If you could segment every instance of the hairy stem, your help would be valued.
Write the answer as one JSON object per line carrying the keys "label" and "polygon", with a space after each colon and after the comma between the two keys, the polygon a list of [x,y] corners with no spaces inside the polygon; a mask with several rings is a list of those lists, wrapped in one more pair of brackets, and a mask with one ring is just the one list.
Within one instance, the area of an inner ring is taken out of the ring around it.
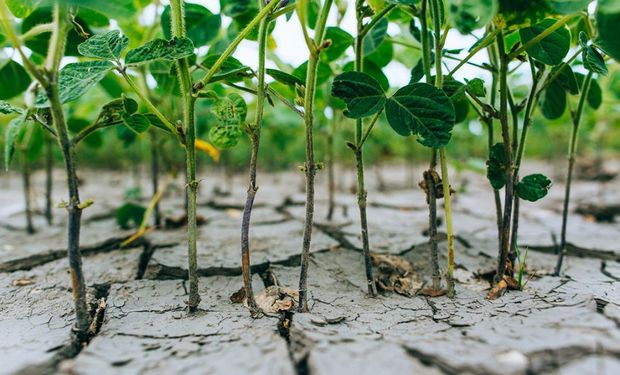
{"label": "hairy stem", "polygon": [[[452,220],[451,201],[451,191],[449,181],[449,177],[445,147],[441,147],[439,151],[442,175],[442,184],[444,199],[445,212],[447,236],[448,256],[448,262],[446,278],[447,284],[447,290],[448,296],[453,297],[455,293],[454,284],[454,240]],[[435,35],[435,67],[436,71],[435,86],[441,90],[443,86],[442,65],[441,59],[442,55],[441,32],[441,23],[440,14],[441,0],[432,0],[431,4],[432,8],[432,13]]]}
{"label": "hairy stem", "polygon": [[46,64],[47,76],[45,82],[41,82],[50,103],[52,119],[60,146],[64,157],[68,188],[69,200],[66,206],[68,213],[68,255],[76,315],[74,331],[81,341],[86,341],[90,322],[86,299],[86,285],[82,267],[82,259],[79,246],[82,209],[79,194],[78,180],[76,170],[73,147],[68,133],[68,129],[59,95],[58,82],[60,60],[64,54],[67,35],[69,29],[64,19],[65,15],[58,4],[54,8],[53,18],[55,26],[51,37]]}
{"label": "hairy stem", "polygon": [[252,30],[280,4],[280,0],[274,0],[262,8],[259,12],[234,39],[220,56],[220,58],[215,62],[211,68],[203,78],[195,83],[194,86],[195,90],[198,91],[205,87],[219,70],[228,57],[235,51],[237,47],[252,31]]}
{"label": "hairy stem", "polygon": [[[188,248],[188,263],[189,296],[187,303],[189,312],[196,312],[201,300],[198,289],[197,242],[196,203],[199,182],[196,179],[196,152],[194,147],[196,136],[194,113],[195,99],[192,94],[192,86],[188,59],[184,58],[176,61],[176,65],[179,78],[181,94],[183,102],[183,123],[185,131],[186,176]],[[174,37],[182,37],[186,36],[183,8],[183,0],[171,0],[172,31]]]}
{"label": "hairy stem", "polygon": [[313,131],[314,129],[314,109],[319,61],[321,49],[324,40],[327,18],[334,0],[326,0],[320,12],[315,31],[315,36],[312,42],[315,45],[307,45],[310,51],[310,55],[308,64],[304,97],[304,103],[305,115],[304,119],[306,148],[306,160],[305,164],[306,190],[305,215],[302,249],[301,266],[299,288],[299,304],[298,308],[299,312],[308,312],[307,293],[307,281],[309,261],[309,255],[311,240],[313,223],[314,207],[314,183],[316,172],[316,165],[314,157]]}
{"label": "hairy stem", "polygon": [[503,278],[506,268],[510,242],[510,229],[512,213],[512,206],[514,185],[512,177],[512,166],[513,166],[509,124],[508,117],[508,84],[507,80],[508,66],[509,61],[505,51],[504,36],[503,32],[499,32],[497,39],[497,45],[500,63],[499,76],[500,108],[500,121],[505,152],[506,171],[505,176],[506,181],[504,206],[502,224],[502,228],[500,234],[500,240],[498,266],[494,279],[495,284]]}
{"label": "hairy stem", "polygon": [[[355,135],[356,146],[354,153],[356,165],[357,181],[357,199],[360,217],[361,236],[362,240],[364,261],[368,295],[372,297],[376,296],[376,287],[373,274],[372,263],[370,255],[370,250],[367,217],[367,192],[365,188],[364,163],[363,156],[363,144],[365,140],[363,129],[364,122],[362,118],[356,120]],[[367,27],[363,25],[363,10],[358,8],[356,13],[357,17],[358,33],[355,43],[355,60],[354,67],[355,71],[362,72],[363,68],[364,39],[367,31],[371,29],[372,20]],[[374,17],[375,23],[380,19],[376,16],[385,15],[389,12],[380,13]]]}
{"label": "hairy stem", "polygon": [[[159,191],[159,151],[157,134],[151,130],[150,135],[151,166],[151,177],[152,195],[155,196]],[[161,220],[161,216],[159,200],[156,201],[154,208],[154,218],[155,226],[159,228],[162,225]]]}
{"label": "hairy stem", "polygon": [[[429,208],[429,241],[431,268],[432,289],[436,291],[441,290],[441,277],[438,256],[437,229],[437,193],[435,179],[434,177],[437,164],[437,150],[433,147],[431,154],[429,165],[429,170],[424,173],[424,180],[427,190],[427,201]],[[430,37],[428,25],[428,11],[429,0],[423,0],[421,9],[420,18],[422,38],[422,52],[423,68],[427,84],[432,84],[431,67],[432,66]]]}
{"label": "hairy stem", "polygon": [[[525,150],[526,141],[529,128],[533,120],[533,114],[537,100],[538,102],[539,93],[538,89],[540,78],[540,74],[536,72],[534,62],[531,58],[530,65],[532,77],[532,86],[529,93],[525,109],[522,129],[519,142],[516,150],[513,149],[516,153],[515,165],[513,175],[513,187],[518,183],[521,164]],[[518,242],[519,216],[519,198],[515,193],[514,198],[514,207],[510,250],[510,260],[513,265],[516,258]],[[516,121],[513,127],[518,128]]]}
{"label": "hairy stem", "polygon": [[53,139],[49,135],[45,135],[45,172],[46,176],[45,185],[45,212],[44,212],[47,223],[51,225],[53,221],[52,199],[53,181],[53,167],[54,163],[53,156]]}
{"label": "hairy stem", "polygon": [[574,166],[576,158],[576,153],[577,149],[579,128],[585,104],[591,85],[593,73],[590,71],[587,75],[582,84],[581,90],[581,94],[576,112],[573,116],[573,125],[569,147],[568,164],[567,176],[563,206],[561,237],[559,255],[554,274],[558,276],[561,272],[563,260],[566,252],[566,238],[568,214],[570,200],[571,186]]}
{"label": "hairy stem", "polygon": [[[252,210],[256,194],[258,190],[257,179],[257,164],[260,141],[260,132],[263,119],[266,85],[265,86],[266,58],[267,45],[268,39],[269,17],[264,17],[260,22],[259,26],[258,45],[259,51],[257,77],[257,97],[254,123],[250,125],[248,130],[251,143],[251,153],[249,173],[249,184],[243,214],[241,230],[241,245],[242,267],[243,282],[245,291],[245,295],[248,306],[253,316],[258,315],[259,309],[254,299],[251,276],[250,247],[249,232]],[[258,4],[259,8],[263,9],[263,0],[258,0]]]}
{"label": "hairy stem", "polygon": [[26,147],[21,153],[22,155],[22,180],[24,196],[25,205],[26,227],[27,233],[31,234],[35,233],[32,217],[31,192],[31,167],[27,149]]}
{"label": "hairy stem", "polygon": [[336,132],[337,123],[338,119],[335,111],[333,111],[333,116],[330,122],[326,142],[326,149],[327,159],[326,164],[327,168],[328,206],[326,220],[332,220],[335,208],[335,160],[334,139]]}

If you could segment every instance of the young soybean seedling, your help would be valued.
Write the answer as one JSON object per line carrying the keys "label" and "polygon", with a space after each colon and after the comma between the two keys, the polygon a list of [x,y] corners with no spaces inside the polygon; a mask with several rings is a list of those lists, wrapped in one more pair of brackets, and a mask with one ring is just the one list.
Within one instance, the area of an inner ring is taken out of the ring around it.
{"label": "young soybean seedling", "polygon": [[[596,103],[591,94],[597,84],[595,79],[593,78],[594,74],[603,75],[607,75],[608,71],[603,57],[594,45],[589,45],[587,36],[584,32],[580,32],[579,39],[581,50],[582,62],[584,66],[588,71],[586,76],[576,76],[577,82],[581,81],[580,94],[577,109],[572,116],[572,131],[569,146],[567,175],[562,215],[561,239],[558,258],[554,273],[558,277],[561,273],[563,260],[566,253],[567,241],[567,230],[568,214],[574,165],[576,158],[579,130],[587,101],[596,109]],[[570,66],[562,66],[566,71],[570,70]],[[554,93],[555,96],[560,93]]]}
{"label": "young soybean seedling", "polygon": [[64,157],[67,177],[69,200],[64,205],[68,213],[68,255],[75,306],[76,318],[73,330],[80,342],[87,341],[89,334],[90,318],[86,298],[86,286],[82,269],[82,261],[79,245],[82,210],[89,204],[80,201],[74,154],[74,144],[70,138],[63,108],[63,104],[81,96],[103,78],[102,72],[107,73],[112,67],[105,64],[86,62],[70,63],[60,70],[60,63],[64,53],[68,32],[70,28],[69,11],[63,4],[55,4],[52,11],[52,31],[44,71],[36,66],[25,54],[22,48],[21,39],[14,33],[5,3],[0,5],[0,21],[7,38],[20,55],[27,71],[36,79],[43,89],[36,98],[34,106],[38,108],[49,108],[52,120],[53,128],[49,127],[47,121],[41,120],[36,116],[34,109],[12,109],[12,111],[21,114],[13,124],[11,132],[17,131],[29,117],[38,122],[50,132],[58,141]]}
{"label": "young soybean seedling", "polygon": [[325,34],[328,15],[333,4],[333,0],[326,0],[321,7],[315,28],[315,36],[311,38],[308,31],[307,18],[308,0],[298,0],[296,9],[302,28],[304,38],[310,54],[308,62],[303,102],[305,116],[304,116],[306,151],[306,161],[304,165],[306,180],[305,220],[304,225],[299,291],[299,312],[308,312],[307,293],[307,281],[314,210],[314,198],[315,178],[317,167],[314,156],[314,141],[313,137],[314,127],[314,108],[317,84],[317,76],[319,65],[319,60],[322,50],[329,48],[329,43],[325,43]]}

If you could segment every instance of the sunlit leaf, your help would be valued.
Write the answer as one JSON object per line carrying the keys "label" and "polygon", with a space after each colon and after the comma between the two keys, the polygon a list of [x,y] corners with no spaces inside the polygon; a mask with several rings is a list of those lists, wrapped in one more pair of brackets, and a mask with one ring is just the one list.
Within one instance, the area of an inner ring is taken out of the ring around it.
{"label": "sunlit leaf", "polygon": [[25,128],[27,116],[27,112],[23,112],[21,115],[11,120],[7,126],[5,130],[4,139],[5,144],[4,151],[4,159],[5,169],[8,170],[14,154],[15,150],[15,144],[17,139],[22,132]]}
{"label": "sunlit leaf", "polygon": [[486,163],[487,167],[487,177],[492,187],[496,190],[502,189],[506,183],[506,167],[505,148],[503,143],[498,143],[493,145],[489,151],[489,158]]}
{"label": "sunlit leaf", "polygon": [[455,123],[455,109],[449,97],[441,90],[429,84],[423,83],[417,83],[400,88],[386,103],[386,113],[389,124],[401,136],[416,135],[420,143],[428,147],[438,148],[446,145],[450,141],[451,133]]}
{"label": "sunlit leaf", "polygon": [[0,61],[0,99],[10,99],[26,91],[31,82],[31,78],[23,67],[18,63],[12,60],[7,60],[3,61]]}
{"label": "sunlit leaf", "polygon": [[[61,69],[59,76],[59,84],[58,82],[60,100],[63,104],[80,97],[97,84],[114,66],[110,61],[88,61],[86,62],[70,63]],[[36,106],[40,108],[48,107],[49,103],[45,94],[40,92],[36,100]]]}
{"label": "sunlit leaf", "polygon": [[78,50],[83,56],[107,60],[118,60],[122,52],[127,48],[129,41],[127,37],[123,35],[122,36],[118,30],[114,30],[101,34],[96,34],[85,41],[78,46]]}
{"label": "sunlit leaf", "polygon": [[346,117],[355,118],[361,118],[369,116],[376,113],[382,109],[386,102],[386,97],[384,91],[376,80],[367,74],[359,72],[346,72],[336,77],[333,82],[332,89],[332,95],[345,101],[347,109],[344,113]]}
{"label": "sunlit leaf", "polygon": [[189,38],[172,38],[171,40],[155,39],[135,49],[129,51],[125,58],[125,62],[129,65],[138,65],[157,60],[164,60],[173,61],[190,56],[194,53],[194,46]]}
{"label": "sunlit leaf", "polygon": [[[214,14],[205,7],[201,5],[189,3],[185,3],[184,9],[186,32],[187,37],[192,40],[194,46],[199,47],[206,45],[214,39],[219,33],[221,25],[221,19],[220,15]],[[171,16],[170,7],[168,4],[165,8],[161,16],[161,22],[164,36],[167,40],[172,38],[171,25]]]}
{"label": "sunlit leaf", "polygon": [[516,191],[519,198],[529,201],[534,202],[546,196],[548,192],[552,185],[551,180],[547,177],[541,174],[533,174],[524,177],[516,186]]}
{"label": "sunlit leaf", "polygon": [[448,7],[450,18],[458,30],[463,34],[467,34],[476,29],[486,26],[493,18],[497,12],[498,8],[498,4],[497,0],[448,0]]}
{"label": "sunlit leaf", "polygon": [[[569,29],[565,27],[561,27],[531,47],[527,49],[527,53],[533,58],[547,65],[559,65],[569,52],[571,37]],[[557,21],[553,19],[546,19],[535,25],[519,31],[522,44],[526,44],[533,39],[555,24]]]}

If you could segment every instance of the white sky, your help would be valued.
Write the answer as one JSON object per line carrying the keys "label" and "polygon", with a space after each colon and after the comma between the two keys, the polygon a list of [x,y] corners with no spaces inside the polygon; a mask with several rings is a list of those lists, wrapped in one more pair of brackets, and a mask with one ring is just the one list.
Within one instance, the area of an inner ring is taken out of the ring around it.
{"label": "white sky", "polygon": [[[293,16],[288,22],[282,16],[278,21],[272,35],[278,46],[277,53],[283,62],[296,66],[300,65],[308,59],[308,55],[300,25],[297,18]],[[396,62],[390,63],[384,70],[394,88],[406,85],[409,81],[411,69],[415,61],[408,67]],[[234,56],[247,65],[256,69],[257,43],[246,40],[240,44]],[[475,38],[463,36],[453,29],[446,42],[446,49],[456,49],[471,46]],[[353,11],[355,0],[347,0],[351,4],[340,26],[354,37],[356,29],[355,15]],[[479,76],[485,78],[479,69],[465,65],[454,77],[458,79],[464,77],[471,78]],[[188,2],[204,5],[215,14],[220,12],[219,0],[192,0]],[[335,5],[328,20],[328,25],[336,25],[337,13]],[[398,26],[391,24],[388,33],[395,38],[400,32]],[[480,63],[485,61],[486,54],[482,51],[477,58],[473,58],[471,62]],[[349,47],[348,54],[353,58],[353,49]],[[228,25],[230,20],[224,19],[224,26]],[[447,61],[449,66],[455,66],[454,62]],[[152,10],[147,10],[145,14],[153,14]],[[273,63],[268,63],[273,67]]]}

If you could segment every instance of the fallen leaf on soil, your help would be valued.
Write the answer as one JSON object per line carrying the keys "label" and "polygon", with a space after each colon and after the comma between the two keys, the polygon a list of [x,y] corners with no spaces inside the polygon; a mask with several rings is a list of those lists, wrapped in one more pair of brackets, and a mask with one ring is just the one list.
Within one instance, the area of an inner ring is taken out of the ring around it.
{"label": "fallen leaf on soil", "polygon": [[375,277],[377,284],[378,291],[393,292],[409,297],[414,296],[423,285],[423,281],[415,271],[414,267],[410,262],[399,256],[383,254],[373,254],[370,256],[376,271]]}
{"label": "fallen leaf on soil", "polygon": [[[166,217],[164,221],[164,227],[167,229],[175,229],[183,227],[187,224],[187,217],[188,216],[184,215],[179,217]],[[202,215],[197,215],[196,218],[197,225],[200,226],[205,225],[207,221]]]}
{"label": "fallen leaf on soil", "polygon": [[[429,171],[424,171],[423,174],[424,180],[419,183],[419,187],[424,191],[427,197],[427,201],[428,203],[429,189],[427,182],[427,179],[431,179],[435,186],[435,193],[436,199],[442,199],[444,196],[442,181],[440,176],[437,171],[433,170]],[[450,195],[453,195],[456,191],[450,186]]]}
{"label": "fallen leaf on soil", "polygon": [[510,276],[504,275],[503,279],[499,282],[491,289],[487,295],[487,299],[492,300],[496,299],[500,297],[508,290],[520,290],[519,285],[517,280]]}
{"label": "fallen leaf on soil", "polygon": [[12,281],[12,286],[25,286],[34,284],[34,280],[25,278],[20,278],[22,279],[16,279]]}
{"label": "fallen leaf on soil", "polygon": [[297,290],[289,288],[274,286],[270,286],[256,295],[255,298],[255,302],[262,311],[266,313],[278,313],[292,310],[295,306],[299,298],[299,294]]}
{"label": "fallen leaf on soil", "polygon": [[230,301],[233,303],[241,303],[245,301],[246,297],[245,288],[243,287],[241,287],[238,291],[234,292],[230,297]]}
{"label": "fallen leaf on soil", "polygon": [[447,290],[445,289],[441,289],[425,288],[420,290],[417,294],[420,295],[430,297],[437,297],[442,296],[447,294]]}

